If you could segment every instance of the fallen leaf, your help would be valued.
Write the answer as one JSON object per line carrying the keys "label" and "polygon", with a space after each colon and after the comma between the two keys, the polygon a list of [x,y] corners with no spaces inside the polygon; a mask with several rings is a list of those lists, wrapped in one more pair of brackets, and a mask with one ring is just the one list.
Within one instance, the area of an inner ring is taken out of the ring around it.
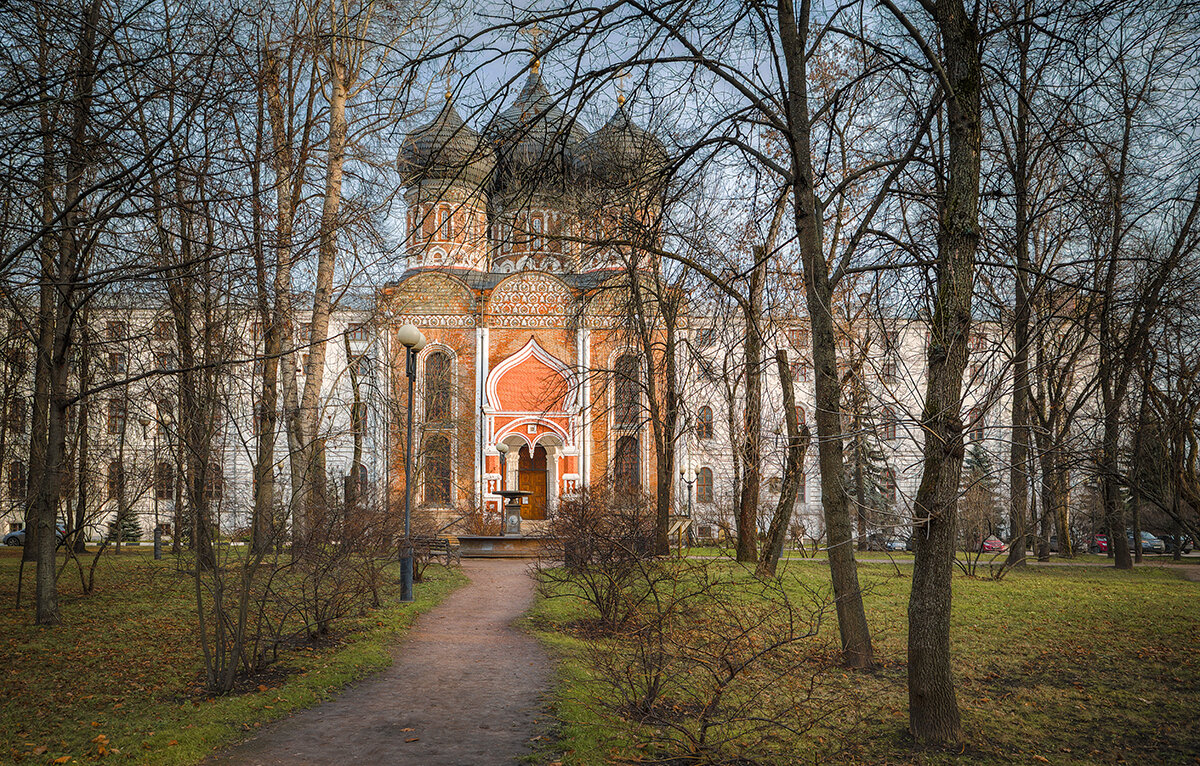
{"label": "fallen leaf", "polygon": [[405,739],[405,743],[410,743],[415,742],[419,740],[419,737],[414,737]]}
{"label": "fallen leaf", "polygon": [[167,743],[167,746],[174,746],[178,745],[178,741],[179,740],[173,739]]}
{"label": "fallen leaf", "polygon": [[67,763],[71,760],[71,756],[67,755],[58,758],[53,761],[53,763],[58,764],[63,764]]}

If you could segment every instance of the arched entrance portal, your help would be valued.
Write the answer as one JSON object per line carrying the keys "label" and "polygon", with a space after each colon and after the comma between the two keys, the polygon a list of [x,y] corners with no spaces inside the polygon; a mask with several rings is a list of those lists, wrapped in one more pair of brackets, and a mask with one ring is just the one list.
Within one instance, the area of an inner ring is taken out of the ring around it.
{"label": "arched entrance portal", "polygon": [[528,445],[522,445],[519,452],[518,481],[518,489],[532,493],[523,499],[521,517],[526,520],[544,520],[546,516],[547,494],[547,454],[543,446],[537,445],[531,454]]}

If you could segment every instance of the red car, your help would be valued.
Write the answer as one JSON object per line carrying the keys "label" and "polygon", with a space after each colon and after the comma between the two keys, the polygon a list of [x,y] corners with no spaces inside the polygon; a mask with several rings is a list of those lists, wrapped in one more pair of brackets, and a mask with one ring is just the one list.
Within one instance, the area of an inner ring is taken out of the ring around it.
{"label": "red car", "polygon": [[990,536],[981,543],[981,551],[987,553],[997,553],[1007,551],[1007,545],[996,536]]}
{"label": "red car", "polygon": [[1094,534],[1089,549],[1094,553],[1107,553],[1109,548],[1107,534]]}

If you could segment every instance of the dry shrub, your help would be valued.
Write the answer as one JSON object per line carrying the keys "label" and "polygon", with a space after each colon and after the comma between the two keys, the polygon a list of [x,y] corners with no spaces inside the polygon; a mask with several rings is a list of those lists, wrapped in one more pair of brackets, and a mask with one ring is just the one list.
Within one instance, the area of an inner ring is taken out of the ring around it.
{"label": "dry shrub", "polygon": [[649,594],[647,586],[659,576],[654,551],[654,513],[652,505],[644,496],[615,496],[606,486],[594,486],[560,502],[549,526],[550,541],[539,564],[541,591],[545,597],[566,597],[580,599],[592,608],[597,629],[605,633],[619,631],[634,617]]}
{"label": "dry shrub", "polygon": [[[786,587],[781,579],[753,579],[748,573],[708,562],[655,561],[652,576],[644,577],[649,568],[639,568],[639,608],[629,617],[622,632],[593,642],[589,654],[595,665],[595,682],[602,712],[641,725],[653,755],[665,763],[714,764],[795,763],[820,737],[831,742],[830,733],[853,716],[853,695],[833,682],[838,652],[818,635],[823,619],[833,606],[827,598],[794,582]],[[831,755],[828,743],[821,746],[822,757]]]}

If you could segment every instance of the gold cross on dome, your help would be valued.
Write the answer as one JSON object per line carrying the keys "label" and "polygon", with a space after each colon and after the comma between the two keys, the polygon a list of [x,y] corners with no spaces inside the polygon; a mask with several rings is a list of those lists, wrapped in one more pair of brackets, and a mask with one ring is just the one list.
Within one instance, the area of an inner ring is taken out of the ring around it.
{"label": "gold cross on dome", "polygon": [[614,78],[617,84],[618,98],[618,103],[623,105],[625,101],[625,89],[627,81],[631,78],[631,74],[627,68],[619,72]]}
{"label": "gold cross on dome", "polygon": [[540,39],[546,32],[546,30],[538,26],[536,22],[519,30],[519,34],[525,35],[530,39],[533,52],[535,57],[539,54],[539,43]]}

